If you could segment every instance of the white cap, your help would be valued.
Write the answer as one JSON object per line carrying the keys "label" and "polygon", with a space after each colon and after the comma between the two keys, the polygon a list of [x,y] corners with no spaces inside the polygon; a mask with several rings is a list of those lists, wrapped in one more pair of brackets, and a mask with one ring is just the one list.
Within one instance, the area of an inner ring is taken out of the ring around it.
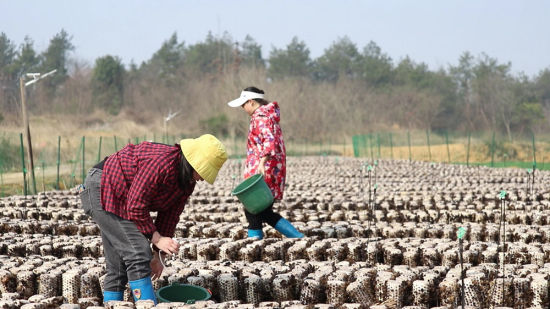
{"label": "white cap", "polygon": [[240,97],[227,103],[230,107],[238,107],[242,105],[248,101],[249,100],[254,99],[258,99],[256,98],[262,99],[264,98],[264,94],[257,93],[249,91],[242,91]]}

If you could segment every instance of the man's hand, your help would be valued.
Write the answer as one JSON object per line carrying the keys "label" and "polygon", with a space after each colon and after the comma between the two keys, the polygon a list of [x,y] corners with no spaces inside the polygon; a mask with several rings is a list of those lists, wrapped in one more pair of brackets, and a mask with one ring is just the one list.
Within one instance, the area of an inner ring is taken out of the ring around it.
{"label": "man's hand", "polygon": [[152,259],[150,264],[152,272],[151,276],[152,280],[156,280],[160,278],[161,275],[164,268],[164,267],[160,259],[161,259],[161,253],[159,252],[153,251],[153,259]]}
{"label": "man's hand", "polygon": [[168,254],[168,255],[177,254],[179,250],[179,243],[171,238],[169,237],[162,237],[158,231],[155,231],[151,240],[152,243],[158,248],[162,251]]}

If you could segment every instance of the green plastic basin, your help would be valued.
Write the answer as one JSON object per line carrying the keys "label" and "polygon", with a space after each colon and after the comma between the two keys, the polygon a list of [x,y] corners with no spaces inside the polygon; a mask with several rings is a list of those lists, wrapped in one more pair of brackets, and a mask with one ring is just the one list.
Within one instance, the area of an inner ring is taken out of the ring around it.
{"label": "green plastic basin", "polygon": [[271,191],[265,182],[263,175],[257,174],[246,179],[235,188],[231,193],[236,196],[248,211],[253,214],[257,214],[261,212],[271,205],[274,199]]}
{"label": "green plastic basin", "polygon": [[183,302],[189,304],[193,304],[197,301],[204,301],[210,299],[211,293],[206,289],[202,287],[198,286],[185,284],[173,283],[172,285],[163,287],[156,292],[158,301],[161,302]]}

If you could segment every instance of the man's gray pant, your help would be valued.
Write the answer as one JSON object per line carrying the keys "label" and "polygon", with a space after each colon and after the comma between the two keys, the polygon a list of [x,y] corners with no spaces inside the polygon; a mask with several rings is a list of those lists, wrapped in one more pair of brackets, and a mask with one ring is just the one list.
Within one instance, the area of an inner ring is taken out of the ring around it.
{"label": "man's gray pant", "polygon": [[128,280],[132,281],[151,276],[150,262],[152,258],[152,254],[149,241],[137,228],[133,222],[122,218],[112,213],[102,210],[100,190],[102,170],[93,168],[88,173],[84,185],[85,189],[80,195],[84,212],[91,217],[100,227],[106,263],[106,275],[104,289],[106,291],[125,291]]}

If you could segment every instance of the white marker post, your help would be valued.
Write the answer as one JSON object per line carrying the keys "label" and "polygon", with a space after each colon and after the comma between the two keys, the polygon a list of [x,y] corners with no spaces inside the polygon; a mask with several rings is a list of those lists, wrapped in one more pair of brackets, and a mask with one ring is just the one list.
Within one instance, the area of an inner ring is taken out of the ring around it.
{"label": "white marker post", "polygon": [[168,144],[167,127],[167,122],[174,118],[180,111],[173,113],[170,110],[168,114],[164,119],[164,131],[165,143]]}

